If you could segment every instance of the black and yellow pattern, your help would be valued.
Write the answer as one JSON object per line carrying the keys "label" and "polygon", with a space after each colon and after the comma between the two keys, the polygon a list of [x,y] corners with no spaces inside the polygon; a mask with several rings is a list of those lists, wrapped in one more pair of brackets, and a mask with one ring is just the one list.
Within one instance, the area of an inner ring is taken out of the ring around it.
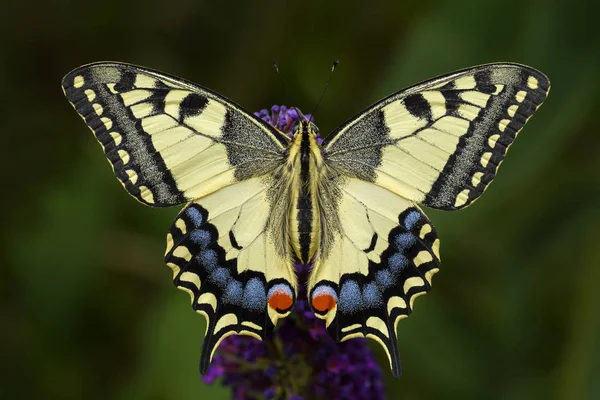
{"label": "black and yellow pattern", "polygon": [[181,204],[207,194],[238,181],[270,172],[280,164],[289,139],[261,120],[246,112],[225,98],[189,82],[150,70],[120,63],[95,63],[76,69],[63,78],[63,89],[68,99],[95,134],[112,166],[117,177],[129,193],[145,204],[159,207]]}
{"label": "black and yellow pattern", "polygon": [[517,134],[547,96],[550,86],[547,77],[531,68],[515,64],[491,64],[460,71],[428,81],[397,93],[377,103],[332,133],[323,145],[325,155],[332,165],[349,175],[373,182],[418,203],[444,210],[454,210],[466,207],[480,196],[494,177],[498,167]]}
{"label": "black and yellow pattern", "polygon": [[263,340],[278,322],[290,312],[296,299],[296,278],[293,266],[296,261],[313,264],[308,290],[308,299],[317,317],[325,319],[329,332],[340,341],[362,336],[374,339],[386,349],[394,376],[401,373],[396,330],[397,322],[412,312],[415,298],[430,290],[432,277],[440,266],[439,239],[433,226],[416,204],[452,211],[469,206],[489,185],[516,135],[547,96],[550,82],[541,72],[516,64],[492,64],[466,69],[416,85],[380,101],[334,131],[322,145],[318,143],[315,126],[303,117],[291,138],[221,96],[192,83],[148,69],[119,63],[96,63],[76,69],[63,79],[64,93],[95,134],[121,183],[130,194],[151,207],[187,203],[168,233],[165,260],[174,273],[174,285],[190,294],[193,308],[208,320],[201,360],[201,372],[205,372],[219,342],[230,334],[244,334]]}

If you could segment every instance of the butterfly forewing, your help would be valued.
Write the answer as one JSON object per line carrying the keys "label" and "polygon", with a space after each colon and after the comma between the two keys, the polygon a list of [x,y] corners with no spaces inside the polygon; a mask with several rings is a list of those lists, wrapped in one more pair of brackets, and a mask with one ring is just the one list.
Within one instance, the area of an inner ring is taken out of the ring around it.
{"label": "butterfly forewing", "polygon": [[399,92],[379,102],[342,126],[325,140],[324,153],[331,166],[347,175],[373,182],[415,202],[443,210],[453,210],[467,207],[482,194],[494,177],[498,167],[519,131],[547,96],[550,82],[542,73],[531,68],[514,64],[490,64],[460,71],[431,80]]}
{"label": "butterfly forewing", "polygon": [[225,98],[192,83],[151,70],[121,63],[98,63],[81,67],[69,73],[63,80],[63,89],[67,98],[92,130],[100,143],[119,180],[130,194],[147,205],[160,207],[180,204],[203,196],[235,182],[272,172],[281,162],[288,139],[272,127],[246,112]]}

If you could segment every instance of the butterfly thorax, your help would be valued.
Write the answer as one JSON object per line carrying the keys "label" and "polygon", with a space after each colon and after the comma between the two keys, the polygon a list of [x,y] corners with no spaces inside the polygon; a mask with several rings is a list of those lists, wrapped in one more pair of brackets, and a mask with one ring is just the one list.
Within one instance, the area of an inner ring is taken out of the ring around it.
{"label": "butterfly thorax", "polygon": [[320,146],[317,141],[316,133],[309,122],[303,120],[298,126],[288,154],[288,167],[292,175],[291,190],[292,202],[289,215],[291,239],[292,246],[297,257],[304,263],[309,263],[318,247],[320,223],[317,196],[318,180],[323,164]]}

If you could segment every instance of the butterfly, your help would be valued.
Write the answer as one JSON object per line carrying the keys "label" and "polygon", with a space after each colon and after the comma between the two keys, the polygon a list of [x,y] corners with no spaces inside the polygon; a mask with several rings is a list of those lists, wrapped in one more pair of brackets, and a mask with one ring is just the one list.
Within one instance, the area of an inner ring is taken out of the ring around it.
{"label": "butterfly", "polygon": [[188,81],[150,69],[122,63],[102,62],[79,67],[65,76],[61,84],[67,98],[94,133],[122,186],[136,199],[152,208],[186,204],[167,233],[166,264],[172,269],[175,286],[189,293],[193,308],[206,318],[207,325],[200,362],[201,373],[206,372],[216,348],[225,337],[235,334],[264,339],[293,308],[298,293],[294,262],[312,265],[307,291],[309,302],[316,316],[325,320],[328,332],[338,341],[359,337],[375,339],[386,351],[393,374],[399,377],[401,371],[396,332],[398,322],[410,314],[416,297],[430,291],[433,276],[440,268],[440,241],[433,226],[418,205],[444,210],[459,210],[472,204],[487,189],[515,136],[547,97],[550,87],[548,77],[527,66],[508,63],[489,64],[461,70],[412,86],[376,103],[332,132],[321,144],[317,137],[317,127],[308,119],[302,117],[290,137],[219,94]]}

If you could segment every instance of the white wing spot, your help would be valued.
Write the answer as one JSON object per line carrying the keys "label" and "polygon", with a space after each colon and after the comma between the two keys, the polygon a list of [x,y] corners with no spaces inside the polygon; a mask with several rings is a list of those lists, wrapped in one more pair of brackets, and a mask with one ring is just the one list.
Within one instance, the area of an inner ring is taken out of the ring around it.
{"label": "white wing spot", "polygon": [[147,203],[152,204],[154,203],[154,199],[153,194],[146,186],[141,186],[139,187],[140,193],[141,198],[147,202]]}
{"label": "white wing spot", "polygon": [[122,136],[117,132],[110,132],[110,136],[112,137],[114,141],[116,146],[118,146],[121,144],[122,140]]}
{"label": "white wing spot", "polygon": [[106,129],[106,130],[110,130],[111,129],[113,124],[111,119],[106,117],[102,117],[100,118]]}
{"label": "white wing spot", "polygon": [[508,108],[507,112],[510,117],[514,117],[518,108],[518,105],[512,105]]}
{"label": "white wing spot", "polygon": [[236,315],[232,313],[228,313],[230,314],[226,314],[220,318],[217,322],[213,331],[214,336],[215,335],[221,330],[226,327],[237,324],[238,323],[238,319]]}
{"label": "white wing spot", "polygon": [[495,135],[491,135],[488,139],[488,143],[489,147],[493,149],[494,148],[496,144],[498,139],[500,138],[500,135],[498,134],[493,134]]}
{"label": "white wing spot", "polygon": [[474,188],[478,188],[476,187],[481,183],[481,179],[483,175],[483,172],[476,172],[472,177],[471,183]]}
{"label": "white wing spot", "polygon": [[538,79],[533,76],[529,76],[528,80],[527,81],[527,85],[530,89],[534,90],[538,88]]}
{"label": "white wing spot", "polygon": [[176,222],[175,225],[181,232],[184,236],[185,235],[187,231],[185,222],[183,219],[179,218]]}
{"label": "white wing spot", "polygon": [[439,272],[439,269],[437,268],[433,268],[425,273],[425,279],[429,282],[430,286],[432,281],[432,276],[438,272]]}
{"label": "white wing spot", "polygon": [[465,189],[461,191],[456,198],[455,204],[454,206],[458,208],[459,207],[463,206],[468,201],[468,197],[470,192],[468,189]]}
{"label": "white wing spot", "polygon": [[110,92],[114,94],[118,94],[119,93],[116,89],[115,91],[115,85],[117,84],[111,83],[106,85]]}
{"label": "white wing spot", "polygon": [[440,242],[439,238],[435,240],[432,246],[432,251],[438,260],[440,260],[440,255],[439,250],[440,246]]}
{"label": "white wing spot", "polygon": [[388,314],[391,314],[392,310],[396,308],[399,308],[406,309],[407,305],[407,304],[403,298],[398,296],[392,296],[388,301],[387,306]]}
{"label": "white wing spot", "polygon": [[172,255],[183,259],[189,262],[191,260],[192,256],[188,248],[187,247],[182,245],[175,248],[172,254]]}
{"label": "white wing spot", "polygon": [[426,235],[432,231],[431,225],[427,224],[424,224],[421,229],[420,232],[419,237],[422,239],[424,239]]}
{"label": "white wing spot", "polygon": [[[169,253],[172,248],[174,244],[174,242],[173,237],[171,233],[168,233],[167,236],[167,241],[166,239],[167,244],[165,252],[165,255]],[[167,265],[171,267],[173,269],[170,264],[176,265],[172,263],[167,263]],[[179,267],[177,267],[177,270],[179,270]]]}
{"label": "white wing spot", "polygon": [[213,312],[216,310],[217,305],[217,301],[216,297],[213,293],[209,292],[206,292],[199,296],[199,297],[197,301],[198,304],[204,304],[212,306]]}
{"label": "white wing spot", "polygon": [[118,150],[118,154],[122,161],[125,165],[129,162],[130,158],[130,157],[129,153],[124,150],[120,149]]}
{"label": "white wing spot", "polygon": [[520,103],[526,98],[527,92],[525,91],[520,91],[515,95],[515,99]]}
{"label": "white wing spot", "polygon": [[[177,265],[173,263],[170,262],[165,264],[172,270],[173,274],[173,280],[178,275],[180,271],[180,267]],[[167,247],[167,252],[164,254],[168,253],[169,249],[169,247]],[[169,246],[169,241],[167,242],[167,246]],[[171,238],[171,244],[172,242],[172,236]],[[168,236],[167,240],[169,240],[169,238]]]}
{"label": "white wing spot", "polygon": [[193,284],[197,289],[199,289],[201,285],[201,281],[199,276],[193,272],[185,271],[179,277],[180,281],[188,282]]}
{"label": "white wing spot", "polygon": [[96,103],[95,103],[92,105],[97,115],[101,115],[103,112],[103,108],[100,104]]}
{"label": "white wing spot", "polygon": [[483,154],[480,161],[481,165],[485,168],[488,164],[490,159],[491,159],[492,154],[491,152],[487,152]]}
{"label": "white wing spot", "polygon": [[405,281],[403,289],[405,294],[409,292],[413,287],[419,287],[424,285],[424,281],[423,280],[420,276],[415,276],[417,277],[413,277],[409,278]]}
{"label": "white wing spot", "polygon": [[492,94],[493,95],[497,95],[504,89],[504,85],[495,85],[496,89],[495,90]]}
{"label": "white wing spot", "polygon": [[468,75],[458,79],[454,82],[455,84],[455,89],[463,90],[466,89],[473,89],[476,87],[476,83],[475,79],[473,75]]}
{"label": "white wing spot", "polygon": [[86,89],[85,92],[84,92],[87,97],[88,101],[91,102],[95,99],[96,95],[94,91],[90,89]]}
{"label": "white wing spot", "polygon": [[431,262],[433,259],[429,251],[425,250],[421,250],[413,260],[414,264],[418,267],[423,264],[429,262]]}
{"label": "white wing spot", "polygon": [[500,121],[498,125],[501,132],[505,132],[504,131],[510,122],[510,120],[506,119],[504,119]]}
{"label": "white wing spot", "polygon": [[410,309],[413,310],[414,308],[414,302],[416,298],[420,296],[425,294],[425,292],[417,292],[419,293],[415,293],[410,299]]}
{"label": "white wing spot", "polygon": [[130,182],[135,185],[138,179],[138,177],[137,173],[133,170],[130,169],[125,171],[128,176]]}
{"label": "white wing spot", "polygon": [[83,76],[79,75],[74,78],[73,85],[75,88],[79,88],[83,86],[85,82]]}

